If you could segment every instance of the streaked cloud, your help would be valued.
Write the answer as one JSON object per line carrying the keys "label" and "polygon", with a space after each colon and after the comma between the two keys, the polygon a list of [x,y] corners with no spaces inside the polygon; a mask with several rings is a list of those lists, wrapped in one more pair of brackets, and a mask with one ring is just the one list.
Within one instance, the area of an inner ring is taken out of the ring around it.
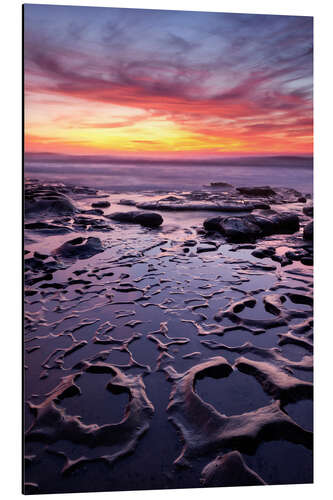
{"label": "streaked cloud", "polygon": [[65,152],[86,153],[152,152],[186,154],[192,152],[212,154],[217,152],[242,153],[312,153],[312,19],[304,17],[248,15],[184,12],[25,5],[25,73],[27,148],[31,151],[45,151],[47,143],[51,152],[59,149],[62,140]]}

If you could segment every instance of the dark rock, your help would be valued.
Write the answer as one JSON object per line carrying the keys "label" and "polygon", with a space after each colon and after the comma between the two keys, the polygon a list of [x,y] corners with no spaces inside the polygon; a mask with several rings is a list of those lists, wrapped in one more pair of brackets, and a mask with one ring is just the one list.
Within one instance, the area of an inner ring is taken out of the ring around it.
{"label": "dark rock", "polygon": [[118,212],[111,214],[106,217],[120,222],[131,223],[135,223],[140,224],[147,227],[157,227],[161,225],[163,221],[162,216],[158,214],[153,212],[137,211],[130,212]]}
{"label": "dark rock", "polygon": [[35,257],[31,257],[24,260],[24,265],[25,271],[29,271],[36,272],[43,271],[46,273],[52,273],[59,269],[61,269],[64,267],[63,264],[52,258],[47,260],[42,260]]}
{"label": "dark rock", "polygon": [[198,243],[194,240],[186,240],[184,241],[182,246],[187,247],[192,247],[196,245]]}
{"label": "dark rock", "polygon": [[[83,194],[91,196],[92,195],[96,195],[97,197],[97,190],[93,188],[91,188],[87,186],[71,186],[71,188],[72,192],[80,194]],[[108,196],[106,195],[99,195],[99,197]]]}
{"label": "dark rock", "polygon": [[36,259],[44,260],[48,258],[48,255],[46,254],[42,254],[36,251],[35,250],[34,254],[33,254]]}
{"label": "dark rock", "polygon": [[94,223],[94,221],[97,221],[94,218],[82,215],[81,215],[74,218],[74,223],[77,224],[84,226],[88,226]]}
{"label": "dark rock", "polygon": [[275,230],[274,233],[279,234],[291,234],[299,230],[299,219],[296,214],[281,213],[274,215],[271,219],[275,226]]}
{"label": "dark rock", "polygon": [[248,217],[229,217],[225,218],[221,217],[211,218],[204,221],[204,226],[206,230],[218,231],[219,232],[226,236],[229,241],[238,242],[254,241],[258,237],[262,235],[262,232],[260,228],[249,220]]}
{"label": "dark rock", "polygon": [[58,192],[55,188],[49,187],[48,188],[32,189],[26,189],[25,194],[25,199],[24,208],[26,216],[38,213],[43,213],[41,214],[50,213],[60,215],[72,214],[77,211],[71,200],[65,195]]}
{"label": "dark rock", "polygon": [[263,258],[272,257],[275,253],[275,249],[269,248],[259,249],[255,250],[251,253],[254,257],[259,258]]}
{"label": "dark rock", "polygon": [[312,266],[313,264],[313,258],[309,256],[310,257],[303,257],[301,258],[301,262],[302,264]]}
{"label": "dark rock", "polygon": [[211,182],[210,185],[212,187],[233,187],[232,185],[226,182]]}
{"label": "dark rock", "polygon": [[94,208],[107,208],[111,206],[110,202],[106,201],[97,201],[99,202],[95,202],[90,205]]}
{"label": "dark rock", "polygon": [[[220,223],[223,218],[221,217],[213,217],[205,220],[203,223],[204,228],[208,231],[221,231],[221,228]],[[200,234],[199,232],[198,230],[198,234]]]}
{"label": "dark rock", "polygon": [[97,209],[81,210],[82,215],[83,214],[96,215],[102,215],[104,214],[103,210],[96,208]]}
{"label": "dark rock", "polygon": [[78,279],[74,279],[70,277],[71,278],[68,278],[69,285],[78,285],[82,284],[83,285],[87,285],[91,283],[92,282],[88,280]]}
{"label": "dark rock", "polygon": [[307,199],[305,197],[301,196],[302,197],[299,197],[297,201],[301,203],[306,203]]}
{"label": "dark rock", "polygon": [[287,292],[289,293],[285,293],[286,297],[287,295],[291,301],[292,302],[296,304],[302,304],[310,306],[313,306],[313,298],[312,296],[298,293]]}
{"label": "dark rock", "polygon": [[59,283],[45,283],[41,285],[40,284],[40,288],[45,289],[49,288],[60,289],[65,289],[66,287],[66,285]]}
{"label": "dark rock", "polygon": [[259,196],[267,197],[276,195],[276,191],[274,191],[271,187],[267,186],[258,186],[256,187],[242,187],[236,188],[238,192],[239,192],[248,196]]}
{"label": "dark rock", "polygon": [[84,238],[82,237],[78,237],[74,239],[73,239],[68,242],[69,243],[72,245],[79,245],[83,243],[84,242]]}
{"label": "dark rock", "polygon": [[255,209],[265,210],[269,210],[270,209],[270,205],[265,203],[259,202],[253,202],[252,204]]}
{"label": "dark rock", "polygon": [[[206,219],[203,224],[205,229],[209,231],[217,231],[225,235],[229,241],[238,242],[244,242],[255,241],[256,238],[268,234],[272,234],[274,224],[270,223],[269,219],[258,216],[248,215],[250,216],[238,217],[217,217]],[[263,231],[260,225],[264,227],[268,226],[270,230]]]}
{"label": "dark rock", "polygon": [[84,269],[80,270],[77,270],[73,271],[73,275],[74,273],[76,276],[80,276],[79,275],[87,273],[88,271]]}
{"label": "dark rock", "polygon": [[201,245],[197,247],[197,253],[202,253],[207,252],[214,251],[218,248],[216,246],[206,245]]}
{"label": "dark rock", "polygon": [[98,219],[93,217],[89,217],[84,215],[80,215],[80,216],[75,217],[74,221],[76,226],[80,227],[81,225],[81,228],[86,230],[101,231],[109,231],[113,229],[104,219]]}
{"label": "dark rock", "polygon": [[247,216],[247,219],[254,224],[258,226],[261,230],[263,235],[271,235],[275,233],[277,228],[276,223],[271,220],[270,218],[262,216],[256,215],[250,214],[252,215]]}
{"label": "dark rock", "polygon": [[33,223],[26,223],[25,225],[25,229],[39,230],[40,229],[47,229],[49,226],[50,225],[44,222],[35,222]]}
{"label": "dark rock", "polygon": [[269,255],[271,255],[275,254],[276,250],[276,248],[271,246],[264,248],[265,252]]}
{"label": "dark rock", "polygon": [[288,251],[285,253],[285,257],[293,261],[300,261],[302,257],[304,257],[308,255],[308,253],[303,249],[297,249],[299,250]]}
{"label": "dark rock", "polygon": [[163,198],[159,201],[179,201],[182,199],[176,196],[171,195],[169,196],[168,196],[164,198]]}
{"label": "dark rock", "polygon": [[57,249],[56,249],[54,253],[61,256],[61,257],[70,258],[86,259],[96,254],[104,251],[102,244],[99,238],[92,237],[86,238],[79,237],[72,240],[66,242]]}
{"label": "dark rock", "polygon": [[137,202],[133,200],[122,199],[117,202],[121,205],[132,206],[136,206],[136,204]]}
{"label": "dark rock", "polygon": [[54,278],[53,277],[52,273],[48,273],[38,277],[26,280],[25,281],[26,284],[30,286],[40,282],[43,281],[50,281]]}
{"label": "dark rock", "polygon": [[153,212],[139,212],[134,214],[134,222],[142,225],[148,227],[156,227],[160,226],[163,222],[163,219],[161,215]]}
{"label": "dark rock", "polygon": [[255,269],[267,271],[272,271],[276,270],[276,266],[275,265],[261,264],[254,263],[251,265],[252,269]]}
{"label": "dark rock", "polygon": [[284,255],[285,256],[275,255],[274,255],[270,257],[272,260],[280,263],[282,267],[292,264],[292,260]]}
{"label": "dark rock", "polygon": [[51,224],[65,224],[71,222],[72,218],[72,216],[61,216],[63,217],[58,217],[49,222],[53,223]]}
{"label": "dark rock", "polygon": [[257,249],[259,250],[255,250],[250,254],[257,258],[261,258],[260,259],[268,257],[267,256],[263,249]]}
{"label": "dark rock", "polygon": [[303,196],[303,194],[295,189],[291,188],[278,188],[278,190],[280,197],[280,201],[285,202],[293,202],[291,203],[297,202],[298,199]]}
{"label": "dark rock", "polygon": [[34,257],[31,257],[24,260],[24,264],[25,270],[39,271],[44,269],[44,262],[40,259],[38,259]]}
{"label": "dark rock", "polygon": [[292,260],[289,259],[284,256],[283,255],[281,262],[280,262],[282,267],[292,264]]}
{"label": "dark rock", "polygon": [[24,227],[28,230],[33,230],[46,234],[63,234],[68,233],[73,231],[69,228],[65,226],[58,225],[45,222],[35,222],[33,223],[26,223]]}
{"label": "dark rock", "polygon": [[226,236],[229,241],[238,242],[254,241],[258,237],[262,236],[262,232],[259,226],[253,223],[246,217],[227,217],[229,218],[222,219],[220,223],[220,232]]}
{"label": "dark rock", "polygon": [[304,228],[303,233],[303,238],[304,240],[308,240],[312,241],[313,239],[313,222],[309,222]]}
{"label": "dark rock", "polygon": [[304,207],[303,208],[303,213],[308,216],[311,217],[313,217],[313,205],[308,205]]}
{"label": "dark rock", "polygon": [[299,220],[296,214],[281,213],[279,214],[273,214],[270,218],[252,214],[241,217],[217,217],[206,219],[203,224],[205,229],[209,231],[217,231],[225,235],[228,240],[236,242],[255,241],[257,238],[274,234],[289,234],[293,233],[299,229]]}
{"label": "dark rock", "polygon": [[228,251],[235,252],[239,250],[250,249],[255,249],[256,247],[256,245],[254,244],[242,244],[235,246]]}

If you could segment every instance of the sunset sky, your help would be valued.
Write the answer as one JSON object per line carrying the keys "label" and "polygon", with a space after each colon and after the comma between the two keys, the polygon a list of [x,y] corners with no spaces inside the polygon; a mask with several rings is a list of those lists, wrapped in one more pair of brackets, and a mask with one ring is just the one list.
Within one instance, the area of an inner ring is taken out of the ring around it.
{"label": "sunset sky", "polygon": [[101,8],[24,5],[25,124],[25,151],[30,152],[44,152],[91,155],[99,154],[165,157],[204,157],[229,155],[292,154],[312,154],[312,29],[312,17],[275,16]]}

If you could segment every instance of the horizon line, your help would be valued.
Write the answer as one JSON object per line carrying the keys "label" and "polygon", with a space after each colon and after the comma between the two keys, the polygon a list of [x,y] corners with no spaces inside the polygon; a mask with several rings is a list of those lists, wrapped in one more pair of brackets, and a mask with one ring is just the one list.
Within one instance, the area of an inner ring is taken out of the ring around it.
{"label": "horizon line", "polygon": [[152,164],[161,164],[196,165],[229,165],[233,166],[240,165],[246,166],[256,164],[257,166],[268,161],[271,165],[275,163],[282,167],[284,162],[292,162],[294,166],[301,162],[306,162],[308,166],[313,165],[313,155],[309,154],[278,154],[274,155],[270,154],[234,155],[227,155],[211,157],[188,157],[184,158],[176,157],[155,157],[136,156],[128,155],[130,156],[96,155],[79,155],[62,153],[44,152],[24,152],[24,161],[33,161],[40,162],[47,161],[50,163],[69,163],[75,161],[83,163],[102,163],[109,162],[121,164],[127,163]]}

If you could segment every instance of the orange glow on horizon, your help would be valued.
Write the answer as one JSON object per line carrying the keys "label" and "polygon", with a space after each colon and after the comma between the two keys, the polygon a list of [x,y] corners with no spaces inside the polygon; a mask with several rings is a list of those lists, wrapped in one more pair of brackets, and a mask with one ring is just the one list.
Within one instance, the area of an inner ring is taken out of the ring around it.
{"label": "orange glow on horizon", "polygon": [[295,125],[295,133],[292,133],[293,125],[283,124],[279,128],[256,131],[249,130],[246,126],[226,126],[222,120],[217,119],[211,124],[203,124],[189,120],[177,122],[177,114],[171,117],[153,116],[143,110],[118,106],[109,106],[110,112],[100,110],[98,105],[93,113],[94,102],[82,106],[81,102],[75,105],[75,98],[70,104],[66,101],[64,112],[59,113],[59,105],[53,118],[51,111],[48,119],[38,114],[30,112],[29,99],[26,101],[25,151],[35,153],[42,152],[91,155],[119,154],[157,156],[173,155],[181,157],[191,154],[202,155],[273,154],[313,154],[312,126],[300,129]]}

